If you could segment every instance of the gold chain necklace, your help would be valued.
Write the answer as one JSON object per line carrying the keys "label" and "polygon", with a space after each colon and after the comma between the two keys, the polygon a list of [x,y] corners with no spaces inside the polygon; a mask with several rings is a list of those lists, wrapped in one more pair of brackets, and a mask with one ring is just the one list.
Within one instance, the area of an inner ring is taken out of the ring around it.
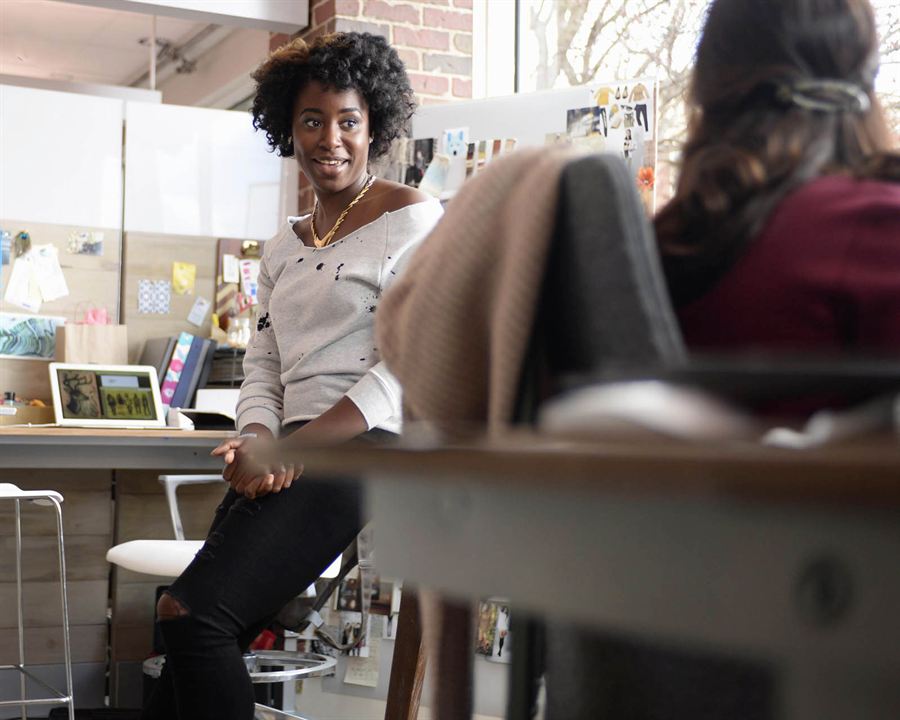
{"label": "gold chain necklace", "polygon": [[371,175],[361,190],[342,212],[333,226],[322,238],[318,236],[315,225],[315,216],[319,207],[318,198],[316,198],[310,224],[315,248],[321,248],[327,246],[332,240],[335,234],[351,209],[358,203],[374,183],[376,176]]}

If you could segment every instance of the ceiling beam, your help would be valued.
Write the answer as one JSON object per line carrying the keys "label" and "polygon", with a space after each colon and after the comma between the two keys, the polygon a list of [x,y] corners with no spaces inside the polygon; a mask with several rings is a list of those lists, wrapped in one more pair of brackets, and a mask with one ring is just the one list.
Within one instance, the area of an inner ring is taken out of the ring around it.
{"label": "ceiling beam", "polygon": [[309,0],[291,0],[287,2],[268,2],[264,0],[62,0],[67,2],[124,11],[180,18],[194,21],[252,28],[293,34],[309,26]]}

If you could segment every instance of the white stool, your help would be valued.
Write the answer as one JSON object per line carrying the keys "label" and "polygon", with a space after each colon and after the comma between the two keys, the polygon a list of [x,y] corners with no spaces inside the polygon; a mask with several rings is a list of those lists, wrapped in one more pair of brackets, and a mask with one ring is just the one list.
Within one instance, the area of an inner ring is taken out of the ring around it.
{"label": "white stool", "polygon": [[[183,572],[204,545],[204,541],[186,540],[177,502],[177,488],[182,485],[218,483],[226,484],[220,475],[163,475],[158,478],[165,489],[175,540],[133,540],[111,547],[106,556],[108,562],[135,572],[166,577],[177,577]],[[293,680],[333,675],[337,664],[336,658],[315,653],[271,650],[254,652],[244,656],[253,683],[285,683],[285,709],[293,710],[293,697],[287,688],[293,688]],[[298,715],[257,704],[255,718],[261,720],[304,719]],[[144,674],[158,679],[165,657],[155,657],[144,661]],[[321,577],[336,577],[340,569],[342,558],[338,557]],[[263,670],[264,667],[278,667],[282,670]],[[311,588],[313,598],[316,592]]]}
{"label": "white stool", "polygon": [[[20,678],[20,700],[0,700],[0,707],[10,707],[19,706],[22,720],[27,720],[27,708],[42,705],[68,705],[68,720],[74,720],[74,702],[72,688],[72,667],[69,634],[67,593],[61,503],[64,498],[58,493],[50,490],[24,491],[11,483],[0,483],[0,501],[11,500],[15,503],[16,581],[17,591],[17,612],[19,664],[0,666],[0,671],[9,670],[18,671]],[[66,693],[62,692],[48,685],[26,669],[25,664],[22,577],[22,544],[21,501],[33,502],[38,505],[53,506],[56,512],[60,598],[62,615]],[[26,680],[30,680],[54,695],[51,698],[26,698]]]}

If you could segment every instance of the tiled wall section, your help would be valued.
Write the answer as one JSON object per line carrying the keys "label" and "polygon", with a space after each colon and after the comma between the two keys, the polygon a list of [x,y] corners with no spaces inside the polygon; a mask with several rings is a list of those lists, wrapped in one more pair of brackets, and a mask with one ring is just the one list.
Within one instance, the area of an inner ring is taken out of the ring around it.
{"label": "tiled wall section", "polygon": [[[311,28],[299,35],[308,41],[326,33],[340,31],[368,32],[384,36],[397,50],[407,67],[412,85],[421,104],[437,103],[470,98],[472,91],[472,0],[310,0]],[[300,208],[309,209],[312,205],[312,192],[301,175],[300,184]],[[278,34],[271,37],[270,46],[275,49],[289,39],[288,35]]]}

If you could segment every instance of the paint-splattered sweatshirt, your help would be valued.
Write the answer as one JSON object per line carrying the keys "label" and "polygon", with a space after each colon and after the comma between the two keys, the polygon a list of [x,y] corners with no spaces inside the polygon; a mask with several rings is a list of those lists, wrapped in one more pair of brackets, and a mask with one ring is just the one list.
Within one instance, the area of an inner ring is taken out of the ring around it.
{"label": "paint-splattered sweatshirt", "polygon": [[283,424],[317,417],[346,395],[360,409],[370,429],[376,427],[399,433],[401,422],[401,391],[398,382],[384,366],[374,340],[374,318],[381,296],[403,269],[418,244],[430,231],[443,213],[439,201],[430,200],[390,212],[322,249],[306,247],[292,229],[298,217],[289,217],[281,231],[265,245],[258,281],[259,319],[244,360],[245,377],[237,408],[237,425],[240,430],[252,423],[265,424],[276,436]]}

